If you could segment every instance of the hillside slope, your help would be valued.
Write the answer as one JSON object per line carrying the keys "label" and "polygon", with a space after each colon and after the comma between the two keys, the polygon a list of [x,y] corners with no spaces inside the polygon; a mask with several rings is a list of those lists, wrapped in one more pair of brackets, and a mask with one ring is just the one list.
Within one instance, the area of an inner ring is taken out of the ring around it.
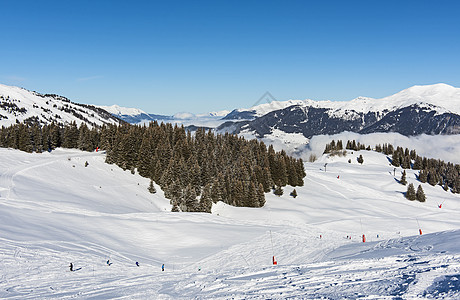
{"label": "hillside slope", "polygon": [[[307,174],[304,187],[297,188],[298,198],[288,196],[292,188],[286,188],[283,196],[267,195],[267,205],[258,209],[230,207],[220,202],[214,206],[212,214],[194,213],[171,213],[169,202],[158,187],[155,195],[147,192],[149,180],[104,163],[104,154],[59,149],[50,153],[30,154],[8,149],[0,149],[0,252],[2,256],[0,268],[0,298],[28,299],[43,298],[120,298],[141,299],[145,297],[171,299],[212,298],[270,298],[275,299],[325,297],[332,298],[365,296],[414,297],[431,295],[449,298],[460,296],[460,288],[454,278],[460,274],[460,246],[458,237],[460,228],[460,196],[423,184],[428,200],[424,203],[407,201],[402,195],[406,188],[397,182],[385,156],[374,152],[360,151],[364,158],[363,166],[356,162],[357,153],[342,157],[323,157],[315,163],[305,163]],[[82,269],[77,272],[69,272],[69,262]],[[407,177],[409,182],[418,183],[412,170]],[[273,254],[279,262],[278,267],[270,266]],[[361,243],[361,235],[366,234],[367,242]],[[418,236],[419,223],[424,235]],[[163,262],[167,271],[160,272]],[[105,264],[109,258],[113,265]],[[401,176],[397,169],[396,179]]]}
{"label": "hillside slope", "polygon": [[42,94],[30,91],[17,87],[0,84],[0,126],[8,126],[13,124],[25,122],[43,124],[49,124],[52,122],[67,124],[75,121],[79,125],[84,122],[89,126],[108,124],[119,124],[121,121],[103,109],[90,105],[74,103],[62,96],[51,94]]}

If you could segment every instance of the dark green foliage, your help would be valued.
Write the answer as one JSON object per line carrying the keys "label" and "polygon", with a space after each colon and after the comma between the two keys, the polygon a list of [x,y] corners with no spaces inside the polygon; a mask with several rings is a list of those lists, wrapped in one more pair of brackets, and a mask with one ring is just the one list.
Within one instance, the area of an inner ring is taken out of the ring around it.
{"label": "dark green foliage", "polygon": [[416,192],[413,184],[411,182],[408,186],[407,191],[405,195],[405,197],[409,200],[414,201],[412,200],[416,200]]}
{"label": "dark green foliage", "polygon": [[419,170],[422,169],[422,158],[418,156],[415,159],[415,161],[413,165],[413,169],[415,170]]}
{"label": "dark green foliage", "polygon": [[419,185],[416,192],[416,199],[420,202],[424,202],[426,201],[426,197],[422,187],[423,186]]}
{"label": "dark green foliage", "polygon": [[400,180],[400,183],[404,185],[408,184],[407,183],[406,176],[406,172],[404,169]]}
{"label": "dark green foliage", "polygon": [[395,153],[394,151],[392,157],[391,162],[393,166],[398,167],[400,166],[400,159],[399,152],[396,151]]}
{"label": "dark green foliage", "polygon": [[449,188],[447,182],[445,182],[443,186],[443,189],[446,191],[448,191]]}
{"label": "dark green foliage", "polygon": [[278,196],[284,195],[283,194],[284,192],[281,186],[280,185],[276,185],[276,186],[273,193]]}
{"label": "dark green foliage", "polygon": [[419,175],[418,178],[422,183],[426,183],[428,178],[427,171],[426,171],[422,169],[422,170],[419,171]]}
{"label": "dark green foliage", "polygon": [[438,182],[438,180],[436,172],[433,168],[432,170],[429,171],[428,176],[428,183],[433,186],[435,186]]}
{"label": "dark green foliage", "polygon": [[411,164],[411,161],[409,155],[401,157],[402,161],[401,166],[403,169],[410,169],[411,167],[410,162]]}
{"label": "dark green foliage", "polygon": [[150,180],[150,185],[149,183],[148,191],[152,194],[156,193],[156,190],[154,186],[153,180]]}

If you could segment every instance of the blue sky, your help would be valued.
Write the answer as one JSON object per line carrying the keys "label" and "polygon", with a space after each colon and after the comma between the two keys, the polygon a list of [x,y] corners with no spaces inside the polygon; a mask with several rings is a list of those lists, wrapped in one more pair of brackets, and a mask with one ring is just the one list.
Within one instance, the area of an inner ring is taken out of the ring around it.
{"label": "blue sky", "polygon": [[384,97],[416,84],[431,84],[441,82],[460,87],[460,1],[173,1],[14,1],[0,0],[0,83],[19,86],[44,93],[57,93],[77,102],[101,105],[118,105],[139,108],[151,113],[171,114],[184,111],[196,113],[252,106],[267,90],[277,99],[350,100],[358,96]]}

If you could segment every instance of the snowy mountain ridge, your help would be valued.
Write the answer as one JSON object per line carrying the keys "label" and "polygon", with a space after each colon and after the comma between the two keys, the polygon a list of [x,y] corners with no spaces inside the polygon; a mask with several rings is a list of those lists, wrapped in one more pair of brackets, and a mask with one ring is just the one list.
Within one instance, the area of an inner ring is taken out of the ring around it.
{"label": "snowy mountain ridge", "polygon": [[[316,135],[331,134],[337,134],[341,132],[355,132],[363,134],[382,132],[396,132],[408,136],[413,136],[423,134],[435,135],[440,134],[460,134],[460,89],[444,84],[436,84],[425,86],[415,86],[390,96],[379,99],[360,97],[350,101],[344,101],[338,102],[305,100],[284,108],[266,113],[267,105],[246,110],[235,110],[224,118],[229,121],[216,128],[220,132],[228,132],[261,138],[272,135],[276,132],[283,132],[287,134],[301,134],[308,139]],[[260,112],[265,113],[260,117]]]}
{"label": "snowy mountain ridge", "polygon": [[246,109],[235,109],[227,119],[232,119],[232,116],[249,115],[253,118],[262,116],[273,111],[283,109],[295,105],[297,105],[305,108],[309,107],[331,109],[331,114],[338,115],[342,115],[347,112],[356,112],[360,113],[389,111],[416,104],[434,107],[439,110],[439,113],[446,112],[451,112],[456,114],[460,114],[460,88],[456,88],[443,83],[429,85],[416,85],[392,95],[380,99],[361,96],[349,101],[311,100],[312,99],[300,100],[276,101],[259,105]]}
{"label": "snowy mountain ridge", "polygon": [[103,109],[90,105],[74,103],[65,97],[53,94],[42,94],[17,87],[0,84],[0,126],[8,126],[20,122],[24,122],[44,124],[49,124],[52,122],[67,124],[75,121],[79,125],[85,122],[88,126],[108,124],[117,124],[122,122]]}

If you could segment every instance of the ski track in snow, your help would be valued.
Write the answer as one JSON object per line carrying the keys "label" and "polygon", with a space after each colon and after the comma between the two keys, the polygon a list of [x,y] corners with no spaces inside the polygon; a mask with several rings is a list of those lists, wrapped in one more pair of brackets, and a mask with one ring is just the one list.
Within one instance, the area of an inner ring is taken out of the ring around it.
{"label": "ski track in snow", "polygon": [[[235,208],[218,204],[213,214],[164,213],[170,203],[161,197],[161,189],[154,197],[146,191],[148,180],[122,171],[116,166],[103,164],[103,154],[61,150],[50,154],[27,154],[12,150],[0,149],[3,163],[0,167],[0,299],[292,299],[400,299],[431,298],[460,299],[460,225],[458,220],[459,196],[426,186],[427,202],[423,204],[406,201],[399,193],[400,187],[388,173],[388,168],[370,164],[381,159],[380,155],[364,152],[365,166],[348,165],[345,158],[329,161],[328,172],[317,171],[324,161],[306,165],[305,187],[296,187],[299,195],[295,200],[287,195],[280,197],[267,195],[267,206],[261,209]],[[69,186],[62,187],[60,177],[73,176],[76,192]],[[448,199],[442,211],[433,207],[434,197]],[[415,216],[430,234],[416,235]],[[371,242],[361,243],[359,237],[365,231]],[[35,189],[40,186],[51,193],[46,197]],[[273,254],[279,262],[277,266],[270,265]],[[68,266],[71,261],[78,271],[70,272]],[[86,159],[91,163],[88,168],[81,166]],[[113,199],[104,206],[101,199]],[[435,232],[440,225],[442,229],[451,231]],[[344,237],[349,233],[353,236],[352,241]],[[372,178],[385,178],[382,183]],[[408,172],[409,181],[413,180],[412,173]],[[399,234],[395,228],[405,228]],[[114,264],[108,267],[107,258]],[[164,262],[166,271],[160,271]],[[51,180],[39,181],[46,176]]]}

